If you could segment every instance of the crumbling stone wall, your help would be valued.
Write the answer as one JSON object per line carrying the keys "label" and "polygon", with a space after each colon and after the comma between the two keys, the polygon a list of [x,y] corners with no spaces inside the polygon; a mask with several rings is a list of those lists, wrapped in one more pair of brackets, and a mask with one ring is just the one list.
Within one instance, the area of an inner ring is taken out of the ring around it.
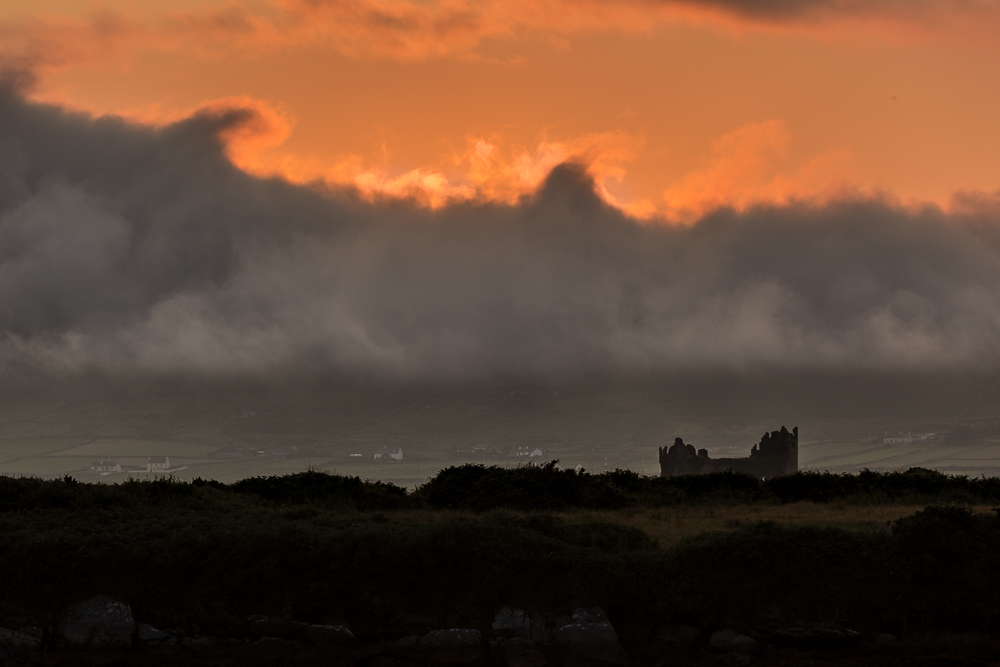
{"label": "crumbling stone wall", "polygon": [[659,458],[661,469],[661,476],[729,471],[745,472],[763,478],[792,473],[798,471],[798,427],[789,432],[783,425],[780,430],[764,434],[759,443],[753,446],[748,458],[727,458],[713,459],[709,457],[707,449],[696,449],[693,445],[685,444],[679,436],[671,447],[659,447]]}

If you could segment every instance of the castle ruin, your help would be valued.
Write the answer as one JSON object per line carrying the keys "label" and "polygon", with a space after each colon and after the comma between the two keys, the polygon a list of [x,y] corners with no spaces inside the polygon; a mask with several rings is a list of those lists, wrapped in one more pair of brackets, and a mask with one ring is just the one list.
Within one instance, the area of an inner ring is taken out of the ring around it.
{"label": "castle ruin", "polygon": [[662,476],[729,471],[743,472],[762,478],[770,478],[778,475],[794,473],[798,470],[798,427],[793,428],[790,433],[783,425],[780,430],[764,434],[759,443],[753,447],[748,458],[725,458],[713,459],[709,457],[707,449],[696,449],[693,445],[685,444],[679,436],[671,447],[659,447],[659,458]]}

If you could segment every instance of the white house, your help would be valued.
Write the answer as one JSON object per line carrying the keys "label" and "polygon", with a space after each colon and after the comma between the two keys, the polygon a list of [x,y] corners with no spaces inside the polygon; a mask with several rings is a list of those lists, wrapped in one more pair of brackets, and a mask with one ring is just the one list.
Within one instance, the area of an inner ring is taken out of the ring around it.
{"label": "white house", "polygon": [[120,463],[111,461],[99,461],[92,463],[90,468],[92,471],[106,473],[121,473],[121,467]]}
{"label": "white house", "polygon": [[146,471],[151,472],[164,471],[169,469],[170,467],[169,457],[147,457]]}
{"label": "white house", "polygon": [[910,432],[903,433],[901,431],[896,434],[890,434],[887,430],[884,434],[883,443],[887,445],[892,444],[911,444],[914,438]]}
{"label": "white house", "polygon": [[518,447],[515,449],[512,448],[509,455],[512,457],[540,457],[544,455],[544,453],[540,448]]}
{"label": "white house", "polygon": [[403,457],[402,448],[389,448],[381,447],[374,454],[374,459],[383,459],[402,460]]}

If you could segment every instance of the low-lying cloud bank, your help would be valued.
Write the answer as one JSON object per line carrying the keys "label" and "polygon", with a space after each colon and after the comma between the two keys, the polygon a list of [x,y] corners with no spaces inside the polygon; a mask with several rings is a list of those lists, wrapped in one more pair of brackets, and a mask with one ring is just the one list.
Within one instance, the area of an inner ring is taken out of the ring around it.
{"label": "low-lying cloud bank", "polygon": [[28,102],[9,84],[0,93],[0,355],[4,367],[210,373],[321,370],[422,379],[690,368],[979,368],[1000,363],[1000,199],[986,197],[969,202],[962,213],[902,209],[880,201],[849,201],[826,205],[715,212],[689,228],[636,223],[598,199],[583,170],[568,164],[554,170],[538,193],[515,206],[456,204],[434,212],[394,200],[372,204],[344,192],[328,192],[247,176],[226,160],[219,133],[245,120],[246,111],[215,111],[157,130],[110,118],[95,119]]}

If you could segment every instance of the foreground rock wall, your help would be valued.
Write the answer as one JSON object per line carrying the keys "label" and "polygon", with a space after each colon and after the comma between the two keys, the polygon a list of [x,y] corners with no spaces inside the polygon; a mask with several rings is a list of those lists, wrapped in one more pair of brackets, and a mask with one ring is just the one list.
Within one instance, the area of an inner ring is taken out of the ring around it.
{"label": "foreground rock wall", "polygon": [[[562,616],[507,607],[496,612],[493,622],[478,628],[443,628],[406,631],[370,630],[356,635],[345,626],[311,624],[290,619],[256,616],[208,631],[195,625],[160,629],[134,621],[129,604],[101,596],[69,606],[48,622],[35,618],[37,625],[0,629],[0,662],[4,667],[78,665],[90,667],[199,665],[221,667],[244,665],[314,667],[661,667],[668,665],[718,665],[745,667],[752,664],[799,665],[832,664],[873,665],[947,664],[986,665],[1000,657],[1000,645],[978,635],[962,640],[952,637],[944,655],[940,643],[904,644],[887,634],[864,636],[838,624],[800,624],[739,627],[703,627],[644,619],[613,626],[600,607],[579,608]],[[420,617],[420,622],[434,628],[432,619]]]}

